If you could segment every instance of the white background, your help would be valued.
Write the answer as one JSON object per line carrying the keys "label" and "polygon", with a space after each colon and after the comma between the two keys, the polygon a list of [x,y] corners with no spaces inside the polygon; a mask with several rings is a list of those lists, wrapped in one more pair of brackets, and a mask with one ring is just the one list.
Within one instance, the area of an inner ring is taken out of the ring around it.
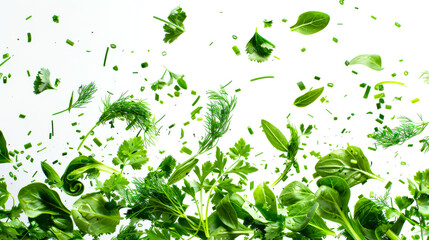
{"label": "white background", "polygon": [[[389,180],[393,182],[392,195],[409,195],[406,186],[397,181],[411,178],[417,171],[428,168],[427,155],[420,153],[418,140],[427,135],[428,130],[402,146],[372,151],[367,149],[375,143],[366,136],[381,125],[374,121],[380,113],[384,114],[386,124],[394,128],[399,122],[393,116],[405,115],[417,121],[417,113],[429,120],[427,104],[429,85],[419,78],[420,74],[429,68],[427,36],[427,1],[369,0],[354,1],[346,0],[342,7],[336,0],[326,1],[143,1],[28,1],[0,1],[0,54],[9,53],[13,58],[0,68],[0,73],[13,75],[6,84],[0,83],[0,127],[6,138],[9,150],[24,150],[23,145],[31,141],[33,146],[18,157],[25,164],[16,172],[10,164],[3,164],[0,173],[6,180],[10,192],[16,197],[20,188],[30,183],[33,172],[38,171],[34,179],[43,182],[44,176],[40,168],[40,161],[47,159],[49,164],[58,159],[63,165],[54,165],[60,176],[70,160],[77,156],[76,148],[79,143],[79,137],[96,123],[100,114],[101,100],[109,91],[114,93],[113,100],[125,91],[139,98],[147,99],[156,118],[166,115],[160,123],[161,135],[155,145],[149,149],[150,166],[156,167],[165,154],[172,154],[181,162],[189,156],[179,152],[185,140],[187,148],[197,151],[199,138],[204,134],[203,121],[190,121],[190,114],[195,97],[189,91],[194,90],[202,97],[196,106],[206,106],[205,91],[217,89],[232,80],[227,89],[231,95],[237,87],[241,89],[229,132],[221,139],[219,146],[226,151],[242,136],[254,149],[252,155],[263,154],[249,159],[261,170],[250,177],[256,185],[263,181],[273,181],[279,176],[274,171],[276,167],[282,168],[279,153],[269,144],[260,128],[260,119],[266,119],[282,130],[287,136],[286,117],[291,112],[289,119],[294,124],[315,124],[318,130],[302,141],[308,144],[298,155],[300,166],[308,165],[308,170],[295,177],[312,179],[316,157],[302,158],[313,150],[323,155],[348,144],[360,146],[372,164],[372,171],[386,179],[384,183],[371,180],[365,185],[352,188],[351,208],[359,194],[369,195],[371,191],[379,195],[384,193],[384,186]],[[94,134],[105,144],[99,149],[89,137],[86,144],[92,144],[92,153],[82,149],[84,154],[95,154],[97,159],[109,164],[121,142],[137,133],[125,130],[125,123],[117,121],[113,130],[108,125],[98,127]],[[178,98],[172,99],[166,95],[174,91],[172,86],[159,92],[162,105],[154,100],[154,93],[150,88],[150,83],[160,78],[164,70],[164,66],[174,72],[184,74],[189,88]],[[307,11],[322,11],[331,16],[330,24],[321,32],[306,36],[289,30],[300,14]],[[185,22],[186,32],[171,44],[163,43],[163,24],[152,17],[156,16],[166,19],[171,10],[180,5],[187,14]],[[249,61],[245,53],[245,46],[256,30],[277,47],[268,62],[258,63]],[[67,107],[71,92],[94,80],[99,89],[92,103],[86,108],[55,116],[51,114]],[[362,99],[365,89],[358,86],[363,82],[373,86],[379,81],[396,80],[405,83],[407,87],[385,84],[386,103],[392,105],[392,110],[376,110],[373,88],[368,99]],[[308,89],[325,86],[324,95],[329,103],[317,101],[304,109],[293,106],[294,99],[303,93],[295,84],[301,80]],[[61,77],[61,83],[56,91],[46,91],[39,95],[33,94],[33,80],[41,67],[50,69],[52,82]],[[357,65],[346,67],[343,63],[360,54],[377,54],[381,56],[384,70],[379,72]],[[63,201],[70,209],[75,199],[60,191]],[[104,54],[109,44],[116,44],[117,48],[109,50],[106,67],[103,67]],[[147,167],[140,171],[129,171],[129,180],[134,176],[145,176]],[[250,82],[250,79],[273,74],[274,78]],[[54,120],[55,136],[49,141],[48,136],[51,131],[51,120]],[[263,19],[273,20],[273,28],[264,28]],[[236,56],[231,48],[236,44],[241,51],[241,56]],[[281,182],[274,191],[277,195],[286,184]],[[28,153],[36,160],[33,164],[24,159]],[[59,24],[52,22],[52,15],[59,15]],[[185,138],[180,140],[180,127],[185,129]],[[18,176],[17,182],[9,177],[9,171]],[[150,67],[143,69],[139,66],[143,62],[148,62]],[[73,47],[65,43],[68,38],[76,43]],[[32,36],[31,44],[26,41],[28,31]],[[248,125],[255,131],[253,136],[247,132]],[[411,105],[411,100],[418,97],[421,101]],[[402,101],[392,101],[395,96],[402,97]],[[326,83],[334,83],[334,88],[326,87]],[[18,114],[26,114],[26,119],[20,119]],[[182,126],[187,120],[192,122],[187,127]],[[112,135],[116,141],[105,142]],[[401,23],[401,28],[395,27],[394,22]],[[146,87],[144,93],[140,92],[141,85]],[[174,123],[175,127],[168,131],[168,126]],[[320,81],[313,80],[316,75],[321,77]],[[332,41],[333,36],[338,39],[338,44]],[[119,71],[111,69],[117,64]],[[37,153],[42,147],[47,147],[44,151]],[[158,150],[166,150],[162,156]],[[87,186],[86,193],[92,191]],[[356,114],[347,120],[351,113]],[[31,77],[26,76],[29,69]],[[345,127],[346,133],[340,134]]]}

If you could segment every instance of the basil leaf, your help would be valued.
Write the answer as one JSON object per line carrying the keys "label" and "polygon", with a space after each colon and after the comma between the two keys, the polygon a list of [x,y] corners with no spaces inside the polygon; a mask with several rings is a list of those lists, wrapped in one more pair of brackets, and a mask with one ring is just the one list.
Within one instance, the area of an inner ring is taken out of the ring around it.
{"label": "basil leaf", "polygon": [[365,54],[357,56],[350,61],[350,65],[357,64],[361,64],[366,66],[374,70],[379,71],[383,70],[382,66],[381,58],[379,55],[373,54]]}
{"label": "basil leaf", "polygon": [[192,171],[198,162],[200,160],[193,158],[180,165],[178,165],[176,169],[173,173],[168,180],[167,184],[170,185],[175,183],[179,181],[185,177],[188,173]]}
{"label": "basil leaf", "polygon": [[280,130],[273,125],[267,121],[262,119],[261,122],[262,127],[265,134],[270,143],[277,149],[283,152],[287,152],[289,144],[286,138]]}
{"label": "basil leaf", "polygon": [[216,209],[216,211],[221,221],[227,226],[231,228],[237,228],[238,226],[238,219],[237,214],[229,199],[228,195],[226,195],[220,202]]}
{"label": "basil leaf", "polygon": [[7,144],[3,134],[1,130],[0,131],[0,163],[12,163],[13,161],[9,158],[9,154],[7,148]]}
{"label": "basil leaf", "polygon": [[262,183],[258,185],[258,186],[254,191],[253,195],[255,200],[255,206],[267,220],[275,221],[277,218],[277,207],[276,198],[274,194],[270,188],[264,183]]}
{"label": "basil leaf", "polygon": [[330,18],[328,14],[322,12],[314,11],[310,11],[304,13],[299,16],[297,21],[296,24],[290,27],[291,31],[295,31],[305,35],[310,35],[318,32],[324,29],[328,24],[330,20]]}
{"label": "basil leaf", "polygon": [[318,207],[318,203],[314,200],[309,200],[311,201],[301,201],[295,204],[291,205],[287,208],[288,214],[285,221],[285,225],[287,229],[297,232],[295,231],[300,231],[304,229],[308,224],[314,215]]}
{"label": "basil leaf", "polygon": [[89,193],[81,196],[74,204],[71,212],[75,223],[80,230],[91,235],[95,236],[99,236],[100,234],[111,233],[115,232],[117,226],[120,222],[121,218],[119,213],[119,209],[117,208],[110,210],[105,207],[107,202],[106,202],[101,193]]}
{"label": "basil leaf", "polygon": [[317,89],[316,89],[308,91],[308,92],[295,99],[294,104],[295,106],[300,107],[305,107],[311,104],[312,103],[323,93],[324,87],[322,87]]}

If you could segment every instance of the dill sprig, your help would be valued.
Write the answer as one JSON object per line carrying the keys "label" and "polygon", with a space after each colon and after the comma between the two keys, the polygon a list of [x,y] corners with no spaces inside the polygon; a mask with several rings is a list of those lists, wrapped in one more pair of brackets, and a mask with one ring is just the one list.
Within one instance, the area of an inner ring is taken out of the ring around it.
{"label": "dill sprig", "polygon": [[127,124],[126,130],[135,129],[143,129],[144,133],[144,137],[145,145],[153,143],[155,137],[156,129],[155,123],[149,108],[147,104],[144,100],[138,99],[134,99],[130,96],[125,96],[125,92],[116,101],[112,103],[110,95],[106,97],[103,102],[104,108],[100,117],[98,121],[95,125],[87,134],[83,139],[79,146],[77,150],[79,150],[83,143],[92,131],[99,125],[104,124],[108,122],[113,122],[117,118],[124,118]]}
{"label": "dill sprig", "polygon": [[396,145],[401,145],[406,141],[420,134],[428,126],[429,122],[424,122],[419,114],[420,122],[414,122],[409,118],[403,116],[399,117],[401,124],[397,127],[391,129],[387,126],[381,130],[380,130],[368,135],[372,139],[376,140],[376,144],[385,148]]}
{"label": "dill sprig", "polygon": [[234,96],[229,98],[225,90],[222,87],[219,92],[213,91],[207,91],[208,97],[210,101],[207,105],[208,110],[205,117],[205,125],[206,133],[202,141],[199,142],[199,149],[198,154],[201,154],[211,149],[216,146],[220,138],[228,131],[230,124],[232,116],[232,112],[235,107],[238,99]]}
{"label": "dill sprig", "polygon": [[422,143],[422,147],[421,147],[420,151],[426,153],[429,151],[429,136],[427,136],[422,139],[418,141],[421,143]]}
{"label": "dill sprig", "polygon": [[69,106],[68,108],[53,114],[54,115],[56,115],[62,113],[66,111],[69,111],[74,108],[84,108],[84,105],[90,103],[93,98],[95,93],[97,90],[97,88],[94,82],[92,82],[87,85],[81,85],[78,90],[78,98],[73,104],[73,96],[74,92],[73,91],[70,100]]}

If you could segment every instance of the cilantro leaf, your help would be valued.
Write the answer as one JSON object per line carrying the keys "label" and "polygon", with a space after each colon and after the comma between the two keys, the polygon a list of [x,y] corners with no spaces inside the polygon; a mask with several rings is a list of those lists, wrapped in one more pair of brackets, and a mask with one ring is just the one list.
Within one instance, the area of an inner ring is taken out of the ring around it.
{"label": "cilantro leaf", "polygon": [[109,194],[114,191],[119,191],[124,189],[128,186],[129,182],[123,175],[119,174],[120,175],[112,174],[109,179],[105,180],[105,181],[102,185],[100,181],[97,181],[97,185],[96,189],[100,190],[101,192]]}
{"label": "cilantro leaf", "polygon": [[[161,78],[151,84],[151,88],[153,91],[160,90],[165,86],[169,86],[173,84],[175,79],[177,82],[177,83],[181,88],[186,90],[187,88],[187,84],[185,80],[184,79],[184,75],[182,74],[177,74],[165,68],[165,70]],[[168,82],[165,81],[164,78],[167,72],[169,73],[170,78]]]}
{"label": "cilantro leaf", "polygon": [[177,7],[171,11],[168,17],[168,21],[165,20],[154,16],[154,18],[163,22],[166,23],[163,27],[164,30],[166,34],[163,40],[166,43],[170,43],[170,44],[174,41],[184,32],[185,32],[185,28],[183,23],[186,18],[187,17],[185,12],[184,11],[183,12],[181,7]]}
{"label": "cilantro leaf", "polygon": [[252,173],[258,171],[258,168],[252,166],[247,162],[244,163],[244,160],[240,160],[235,166],[234,168],[228,171],[228,173],[234,173],[238,175],[242,178],[246,180],[247,180],[246,174]]}
{"label": "cilantro leaf", "polygon": [[256,61],[259,63],[267,61],[275,47],[276,46],[264,38],[255,31],[255,33],[251,39],[249,41],[246,46],[246,51],[248,54],[249,59],[252,61]]}
{"label": "cilantro leaf", "polygon": [[236,143],[235,143],[233,148],[230,148],[230,150],[229,154],[232,159],[236,159],[241,156],[242,157],[247,158],[249,155],[251,148],[249,144],[246,144],[245,140],[242,138]]}
{"label": "cilantro leaf", "polygon": [[46,90],[51,89],[56,89],[51,85],[50,80],[50,73],[49,69],[43,68],[41,68],[41,69],[38,73],[34,82],[34,92],[35,94],[39,94]]}
{"label": "cilantro leaf", "polygon": [[144,147],[144,142],[139,135],[138,137],[130,138],[128,141],[124,141],[119,148],[117,154],[118,157],[115,157],[112,161],[114,165],[122,164],[121,168],[127,165],[131,165],[133,169],[141,169],[142,165],[146,164],[149,161],[146,155],[147,151],[143,149]]}
{"label": "cilantro leaf", "polygon": [[265,19],[263,22],[264,22],[264,28],[268,28],[272,27],[273,21],[274,20],[269,20],[269,21]]}

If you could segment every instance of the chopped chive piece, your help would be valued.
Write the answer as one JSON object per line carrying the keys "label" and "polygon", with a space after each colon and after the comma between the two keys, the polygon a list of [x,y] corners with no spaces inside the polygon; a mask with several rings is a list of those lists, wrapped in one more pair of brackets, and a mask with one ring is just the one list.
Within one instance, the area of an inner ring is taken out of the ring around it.
{"label": "chopped chive piece", "polygon": [[23,148],[28,149],[32,147],[32,144],[30,143],[28,143],[23,146],[25,147]]}
{"label": "chopped chive piece", "polygon": [[327,86],[329,87],[333,87],[335,85],[332,83],[328,83]]}
{"label": "chopped chive piece", "polygon": [[158,101],[159,101],[159,94],[157,93],[155,93],[155,100]]}
{"label": "chopped chive piece", "polygon": [[26,134],[29,136],[32,132],[33,131],[30,131]]}
{"label": "chopped chive piece", "polygon": [[350,63],[347,59],[345,62],[346,67],[347,66],[351,65],[350,64]]}
{"label": "chopped chive piece", "polygon": [[58,23],[59,23],[59,16],[55,15],[53,15],[52,18],[53,22]]}
{"label": "chopped chive piece", "polygon": [[197,93],[195,90],[191,90],[191,94],[194,95],[198,94]]}
{"label": "chopped chive piece", "polygon": [[118,66],[116,64],[113,68],[114,71],[118,71]]}
{"label": "chopped chive piece", "polygon": [[180,96],[180,92],[179,91],[175,91],[174,94],[175,97],[179,97]]}
{"label": "chopped chive piece", "polygon": [[363,98],[366,99],[368,98],[371,87],[371,86],[368,85],[364,94]]}
{"label": "chopped chive piece", "polygon": [[200,97],[200,94],[192,104],[192,106],[195,106],[198,101],[199,101]]}
{"label": "chopped chive piece", "polygon": [[416,99],[411,100],[412,105],[413,104],[420,101],[419,98],[414,98]]}
{"label": "chopped chive piece", "polygon": [[74,122],[70,125],[75,126],[79,123],[75,122]]}
{"label": "chopped chive piece", "polygon": [[390,180],[385,186],[385,189],[389,189],[391,187],[392,183]]}
{"label": "chopped chive piece", "polygon": [[368,84],[364,83],[361,83],[359,86],[362,88],[363,88]]}
{"label": "chopped chive piece", "polygon": [[183,152],[189,155],[193,154],[192,153],[192,151],[188,148],[185,146],[183,146],[180,151],[182,153]]}
{"label": "chopped chive piece", "polygon": [[395,26],[397,26],[398,28],[402,27],[400,26],[402,25],[397,22],[395,22]]}
{"label": "chopped chive piece", "polygon": [[109,47],[107,47],[104,60],[103,65],[103,67],[105,67],[108,54],[109,51]]}
{"label": "chopped chive piece", "polygon": [[241,55],[241,53],[237,46],[236,45],[232,47],[232,49],[237,56]]}
{"label": "chopped chive piece", "polygon": [[334,37],[333,36],[333,41],[336,43],[338,43],[338,39]]}
{"label": "chopped chive piece", "polygon": [[232,35],[232,37],[235,41],[237,38],[237,36],[236,35]]}
{"label": "chopped chive piece", "polygon": [[380,98],[379,101],[382,105],[383,104],[385,103],[384,98]]}
{"label": "chopped chive piece", "polygon": [[375,16],[371,16],[372,19],[376,20],[377,18]]}
{"label": "chopped chive piece", "polygon": [[51,121],[51,133],[53,137],[54,135],[54,124],[52,119]]}
{"label": "chopped chive piece", "polygon": [[379,114],[379,118],[382,120],[384,120],[384,115],[383,114]]}
{"label": "chopped chive piece", "polygon": [[264,153],[262,152],[259,153],[254,156],[256,157],[260,155]]}
{"label": "chopped chive piece", "polygon": [[27,70],[27,74],[29,78],[31,75],[29,70]]}
{"label": "chopped chive piece", "polygon": [[61,79],[60,78],[56,78],[54,85],[56,87],[58,87],[59,83],[60,85]]}
{"label": "chopped chive piece", "polygon": [[62,155],[62,156],[66,156],[68,153],[67,152],[63,152]]}
{"label": "chopped chive piece", "polygon": [[262,77],[254,78],[250,80],[251,82],[254,81],[267,78],[274,78],[274,76],[264,76]]}
{"label": "chopped chive piece", "polygon": [[11,157],[15,157],[16,155],[14,152],[10,151],[9,150],[9,154]]}
{"label": "chopped chive piece", "polygon": [[54,164],[58,163],[58,160],[56,160],[51,163]]}
{"label": "chopped chive piece", "polygon": [[30,41],[31,43],[32,39],[31,33],[27,33],[27,39],[29,43]]}
{"label": "chopped chive piece", "polygon": [[334,117],[333,120],[337,120],[338,118],[339,117]]}
{"label": "chopped chive piece", "polygon": [[46,149],[48,147],[45,147],[39,150],[37,150],[37,154],[38,153]]}
{"label": "chopped chive piece", "polygon": [[399,179],[398,181],[403,184],[405,184],[405,182],[403,180]]}
{"label": "chopped chive piece", "polygon": [[[0,67],[12,58],[10,57],[9,57],[6,59],[1,63],[0,62]],[[0,74],[0,76],[1,76],[1,75]]]}
{"label": "chopped chive piece", "polygon": [[242,90],[239,88],[234,90],[236,91],[234,92],[240,92]]}
{"label": "chopped chive piece", "polygon": [[376,120],[379,124],[383,124],[383,121],[382,120],[377,118]]}
{"label": "chopped chive piece", "polygon": [[175,123],[171,124],[168,128],[170,129],[174,127],[175,125]]}
{"label": "chopped chive piece", "polygon": [[392,73],[391,76],[394,77],[398,74],[395,73]]}
{"label": "chopped chive piece", "polygon": [[248,131],[252,136],[254,133],[251,127],[249,125],[248,130]]}
{"label": "chopped chive piece", "polygon": [[351,72],[356,75],[359,73],[353,70]]}
{"label": "chopped chive piece", "polygon": [[19,118],[24,119],[26,118],[26,115],[22,114],[21,115],[20,113]]}
{"label": "chopped chive piece", "polygon": [[190,124],[190,122],[188,121],[184,123],[184,126],[186,126]]}
{"label": "chopped chive piece", "polygon": [[69,39],[67,39],[66,42],[68,44],[71,46],[74,46],[74,42]]}
{"label": "chopped chive piece", "polygon": [[143,68],[147,68],[148,67],[148,63],[147,62],[143,62],[142,64],[141,62],[141,67]]}
{"label": "chopped chive piece", "polygon": [[96,136],[93,140],[95,144],[99,147],[103,146],[102,145],[102,144],[98,138]]}
{"label": "chopped chive piece", "polygon": [[84,148],[88,150],[89,151],[91,151],[91,148],[87,147],[89,146],[84,145]]}
{"label": "chopped chive piece", "polygon": [[116,47],[116,45],[114,44],[110,44],[110,47],[113,49],[117,48]]}
{"label": "chopped chive piece", "polygon": [[180,91],[181,88],[177,85],[175,85],[174,88],[176,91]]}
{"label": "chopped chive piece", "polygon": [[3,83],[6,84],[7,82],[7,77],[5,75],[3,78]]}
{"label": "chopped chive piece", "polygon": [[174,96],[170,93],[166,94],[172,98],[174,98]]}
{"label": "chopped chive piece", "polygon": [[407,76],[408,75],[408,71],[404,71],[404,75]]}
{"label": "chopped chive piece", "polygon": [[381,107],[381,103],[377,103],[376,105],[377,109],[380,109]]}
{"label": "chopped chive piece", "polygon": [[345,132],[346,128],[344,128],[341,133],[343,134]]}
{"label": "chopped chive piece", "polygon": [[301,52],[305,52],[306,50],[306,48],[302,48],[301,51]]}
{"label": "chopped chive piece", "polygon": [[7,54],[3,54],[3,59],[5,59],[9,57],[9,53],[5,53]]}
{"label": "chopped chive piece", "polygon": [[250,190],[253,190],[254,186],[254,181],[251,181],[250,184]]}
{"label": "chopped chive piece", "polygon": [[191,112],[191,116],[195,116],[195,115],[200,113],[200,112],[203,107],[200,106],[198,107],[194,110]]}
{"label": "chopped chive piece", "polygon": [[413,147],[413,144],[408,144],[408,147]]}
{"label": "chopped chive piece", "polygon": [[32,16],[31,15],[27,17],[26,20],[29,20]]}
{"label": "chopped chive piece", "polygon": [[381,94],[376,94],[374,95],[374,99],[378,99],[386,96],[385,95],[384,93],[379,93]]}
{"label": "chopped chive piece", "polygon": [[332,115],[332,111],[331,113],[327,108],[326,111]]}
{"label": "chopped chive piece", "polygon": [[39,171],[35,171],[35,172],[32,176],[33,179],[34,177],[37,173]]}
{"label": "chopped chive piece", "polygon": [[26,160],[28,160],[32,157],[29,155],[28,155],[26,156]]}
{"label": "chopped chive piece", "polygon": [[305,89],[306,88],[304,84],[303,85],[302,81],[298,82],[297,83],[297,84],[299,88],[301,91]]}
{"label": "chopped chive piece", "polygon": [[182,139],[184,136],[184,131],[182,127],[181,130],[181,135],[180,139]]}
{"label": "chopped chive piece", "polygon": [[38,146],[42,145],[42,142],[40,142],[36,145]]}
{"label": "chopped chive piece", "polygon": [[376,151],[376,149],[371,147],[368,147],[369,150]]}
{"label": "chopped chive piece", "polygon": [[202,121],[204,119],[202,117],[198,117],[197,120],[198,121]]}
{"label": "chopped chive piece", "polygon": [[385,105],[385,108],[389,110],[393,107],[390,105]]}
{"label": "chopped chive piece", "polygon": [[77,116],[80,117],[84,115],[84,113],[82,113]]}
{"label": "chopped chive piece", "polygon": [[315,76],[314,78],[315,80],[319,80],[322,79],[318,76]]}

